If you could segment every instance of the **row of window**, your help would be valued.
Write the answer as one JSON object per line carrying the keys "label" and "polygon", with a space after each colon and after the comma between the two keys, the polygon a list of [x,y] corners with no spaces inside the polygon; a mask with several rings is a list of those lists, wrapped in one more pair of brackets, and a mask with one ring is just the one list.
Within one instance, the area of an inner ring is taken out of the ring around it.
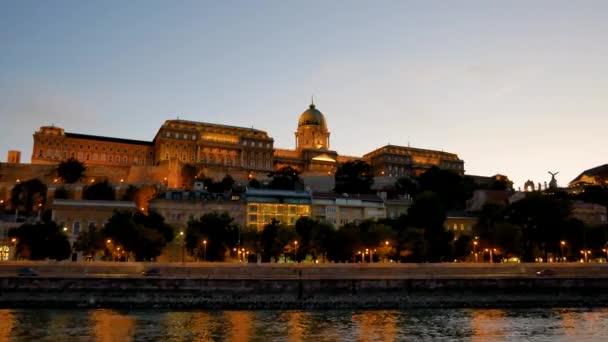
{"label": "row of window", "polygon": [[[256,147],[256,141],[248,140],[243,140],[242,144],[244,145],[242,146],[247,146]],[[258,142],[257,143],[257,147],[262,148],[271,148],[271,143],[267,142],[265,143],[261,141],[260,141]]]}
{"label": "row of window", "polygon": [[[107,151],[114,152],[114,146],[86,145],[86,150],[92,150],[96,151],[100,150],[103,152]],[[132,151],[134,155],[145,155],[147,154],[152,155],[151,151],[147,152],[146,150],[135,149],[137,150]],[[130,149],[125,148],[116,147],[116,153],[123,153],[128,154]],[[73,142],[70,148],[75,149],[77,148],[81,150],[85,149],[85,146],[82,144],[77,145]],[[43,146],[47,145],[49,146],[53,146],[53,142],[49,140],[49,141],[42,140],[39,145]],[[63,146],[64,149],[68,149],[70,146],[68,143],[64,143]],[[61,147],[61,143],[57,142],[55,144],[56,147]]]}
{"label": "row of window", "polygon": [[[87,162],[92,161],[98,161],[118,164],[122,164],[124,165],[129,164],[129,156],[108,155],[106,160],[106,154],[104,153],[98,155],[97,153],[86,153],[80,152],[76,153],[72,151],[69,155],[70,158],[74,158],[83,161]],[[68,159],[68,152],[64,151],[62,157],[59,150],[55,150],[53,155],[53,150],[48,149],[46,155],[47,159]],[[134,165],[146,165],[145,158],[132,157],[130,162]],[[39,158],[43,158],[43,150],[40,148],[38,156]]]}
{"label": "row of window", "polygon": [[176,132],[172,132],[169,131],[165,132],[165,137],[170,138],[180,139],[196,141],[196,134],[182,133]]}

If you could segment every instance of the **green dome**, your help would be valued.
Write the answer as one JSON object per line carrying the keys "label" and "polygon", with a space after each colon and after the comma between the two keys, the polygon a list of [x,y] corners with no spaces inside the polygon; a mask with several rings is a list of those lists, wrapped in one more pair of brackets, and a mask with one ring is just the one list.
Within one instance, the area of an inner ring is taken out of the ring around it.
{"label": "green dome", "polygon": [[319,126],[322,128],[326,128],[326,124],[324,116],[320,111],[316,109],[314,104],[311,104],[307,110],[302,113],[299,119],[298,127],[302,126],[313,125]]}

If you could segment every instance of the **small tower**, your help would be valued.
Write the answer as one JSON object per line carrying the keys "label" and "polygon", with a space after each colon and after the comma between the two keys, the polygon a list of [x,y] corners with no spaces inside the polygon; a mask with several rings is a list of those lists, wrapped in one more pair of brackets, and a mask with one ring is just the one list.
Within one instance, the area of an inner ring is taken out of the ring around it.
{"label": "small tower", "polygon": [[8,152],[7,163],[12,164],[20,164],[21,152],[19,151],[13,150],[9,150]]}
{"label": "small tower", "polygon": [[297,133],[295,133],[296,143],[296,150],[308,149],[329,150],[330,145],[329,142],[329,138],[330,134],[327,127],[324,115],[319,111],[313,103],[311,103],[308,109],[301,114],[298,123]]}

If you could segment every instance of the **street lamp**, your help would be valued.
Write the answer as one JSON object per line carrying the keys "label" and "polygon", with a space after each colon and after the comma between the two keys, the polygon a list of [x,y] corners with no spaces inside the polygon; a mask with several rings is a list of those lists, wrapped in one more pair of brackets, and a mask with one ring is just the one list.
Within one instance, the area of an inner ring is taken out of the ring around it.
{"label": "street lamp", "polygon": [[591,250],[580,250],[581,254],[583,254],[584,258],[584,262],[587,263],[590,255],[591,254]]}
{"label": "street lamp", "polygon": [[488,252],[489,252],[490,256],[490,261],[491,263],[495,262],[493,260],[493,253],[496,252],[496,249],[491,248],[489,249],[487,248],[483,251]]}
{"label": "street lamp", "polygon": [[478,260],[478,255],[476,250],[478,245],[478,241],[474,240],[476,241],[473,241],[473,249],[475,261],[476,263]]}
{"label": "street lamp", "polygon": [[296,239],[294,242],[294,262],[297,262],[297,254],[298,242]]}
{"label": "street lamp", "polygon": [[389,261],[388,260],[388,255],[390,250],[389,247],[389,242],[387,239],[385,242],[385,262]]}
{"label": "street lamp", "polygon": [[565,256],[564,250],[566,243],[563,239],[561,242],[560,240],[560,245],[562,257],[562,261],[565,262],[566,259]]}
{"label": "street lamp", "polygon": [[207,240],[203,240],[202,243],[203,243],[204,251],[204,259],[206,262],[206,252]]}
{"label": "street lamp", "polygon": [[185,255],[185,247],[184,232],[182,231],[181,230],[179,234],[182,239],[181,240],[181,262],[184,263]]}
{"label": "street lamp", "polygon": [[608,263],[608,248],[603,248],[602,250],[605,254],[606,252],[606,260]]}

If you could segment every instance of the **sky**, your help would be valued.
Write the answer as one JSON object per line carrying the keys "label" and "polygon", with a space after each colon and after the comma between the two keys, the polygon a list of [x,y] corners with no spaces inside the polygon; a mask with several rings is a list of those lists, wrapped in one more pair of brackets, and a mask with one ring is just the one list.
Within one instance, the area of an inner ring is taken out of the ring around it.
{"label": "sky", "polygon": [[607,162],[608,92],[608,1],[486,1],[405,1],[245,1],[61,1],[6,1],[0,1],[0,161],[6,161],[8,150],[22,150],[22,161],[30,162],[34,132],[41,126],[54,124],[70,132],[151,141],[164,121],[175,118],[257,128],[268,132],[278,148],[295,148],[294,137],[299,115],[307,109],[312,95],[317,108],[324,113],[331,135],[331,148],[343,155],[362,155],[387,143],[456,153],[465,163],[466,174],[491,176],[497,173],[508,175],[520,188],[527,179],[543,183],[551,178],[547,171],[557,172],[558,185],[564,186],[584,170]]}

